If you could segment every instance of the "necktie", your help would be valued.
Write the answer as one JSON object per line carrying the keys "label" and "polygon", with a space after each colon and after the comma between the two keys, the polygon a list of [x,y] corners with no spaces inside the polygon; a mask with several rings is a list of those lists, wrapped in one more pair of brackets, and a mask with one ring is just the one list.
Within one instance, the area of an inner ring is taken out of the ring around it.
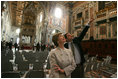
{"label": "necktie", "polygon": [[81,60],[79,52],[77,48],[76,49],[76,45],[75,47],[74,45],[71,41],[71,49],[73,53],[73,54],[76,64],[79,64]]}

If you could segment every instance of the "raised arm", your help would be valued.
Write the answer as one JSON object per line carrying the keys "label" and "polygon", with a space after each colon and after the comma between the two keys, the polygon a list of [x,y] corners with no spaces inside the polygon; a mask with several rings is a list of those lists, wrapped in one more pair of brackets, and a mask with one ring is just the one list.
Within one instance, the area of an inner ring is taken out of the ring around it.
{"label": "raised arm", "polygon": [[89,21],[83,30],[77,38],[77,40],[81,41],[84,37],[86,34],[86,33],[88,30],[90,26],[90,25],[93,21],[93,19],[90,21]]}

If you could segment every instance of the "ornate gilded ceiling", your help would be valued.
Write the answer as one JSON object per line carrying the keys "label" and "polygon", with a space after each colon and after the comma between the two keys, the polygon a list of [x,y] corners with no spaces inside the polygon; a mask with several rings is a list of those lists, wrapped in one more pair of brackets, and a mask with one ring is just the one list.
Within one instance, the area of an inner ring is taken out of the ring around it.
{"label": "ornate gilded ceiling", "polygon": [[[15,26],[20,26],[26,22],[29,22],[27,21],[32,20],[34,23],[35,19],[35,15],[37,15],[37,11],[38,11],[43,7],[44,10],[44,7],[49,7],[49,5],[58,4],[65,5],[63,6],[68,6],[68,4],[73,4],[77,1],[8,1],[10,16],[12,25]],[[3,5],[5,1],[2,1],[2,5],[1,3],[2,9],[5,9]],[[35,12],[34,18],[32,18],[32,13],[33,11],[34,14]],[[30,11],[32,11],[31,13]],[[31,18],[30,16],[31,14]],[[28,10],[29,8],[29,11]]]}

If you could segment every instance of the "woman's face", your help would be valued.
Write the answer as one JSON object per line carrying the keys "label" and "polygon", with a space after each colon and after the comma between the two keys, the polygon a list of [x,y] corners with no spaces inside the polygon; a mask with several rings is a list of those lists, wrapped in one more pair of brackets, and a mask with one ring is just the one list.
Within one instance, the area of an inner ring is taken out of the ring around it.
{"label": "woman's face", "polygon": [[61,34],[60,34],[58,38],[58,43],[65,43],[66,41],[65,37]]}

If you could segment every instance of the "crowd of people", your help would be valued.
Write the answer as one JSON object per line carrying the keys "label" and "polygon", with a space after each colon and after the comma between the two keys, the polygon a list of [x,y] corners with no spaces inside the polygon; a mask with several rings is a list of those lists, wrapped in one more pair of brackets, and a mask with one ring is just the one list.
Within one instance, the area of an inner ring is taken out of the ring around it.
{"label": "crowd of people", "polygon": [[49,51],[51,51],[51,49],[54,49],[54,45],[46,44],[41,44],[38,42],[37,44],[33,46],[33,50],[40,51],[44,51],[45,49]]}
{"label": "crowd of people", "polygon": [[[16,41],[13,45],[12,41],[8,42],[4,40],[5,41],[1,41],[1,51],[7,49],[13,50],[11,49],[14,48],[15,48],[15,52],[18,48],[19,51],[19,49],[24,50],[24,46],[22,45],[20,49],[19,44],[16,43]],[[46,44],[48,45],[44,44],[40,44],[39,42],[31,48],[34,50],[39,51],[44,51],[45,49],[49,51],[52,49],[54,49],[54,45]]]}
{"label": "crowd of people", "polygon": [[8,49],[12,50],[13,45],[15,49],[15,52],[17,48],[19,51],[19,45],[16,43],[13,44],[12,41],[8,42],[4,40],[5,41],[1,41],[1,51],[4,50]]}

